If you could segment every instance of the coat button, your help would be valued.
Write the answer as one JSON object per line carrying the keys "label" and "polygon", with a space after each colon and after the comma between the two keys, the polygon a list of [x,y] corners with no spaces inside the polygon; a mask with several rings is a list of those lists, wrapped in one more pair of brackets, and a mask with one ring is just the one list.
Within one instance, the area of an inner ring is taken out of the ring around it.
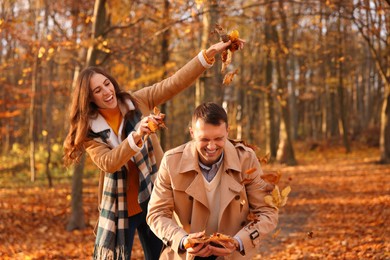
{"label": "coat button", "polygon": [[193,200],[193,197],[191,196],[189,196],[189,200]]}
{"label": "coat button", "polygon": [[236,195],[235,198],[235,200],[239,200],[240,199],[240,195]]}

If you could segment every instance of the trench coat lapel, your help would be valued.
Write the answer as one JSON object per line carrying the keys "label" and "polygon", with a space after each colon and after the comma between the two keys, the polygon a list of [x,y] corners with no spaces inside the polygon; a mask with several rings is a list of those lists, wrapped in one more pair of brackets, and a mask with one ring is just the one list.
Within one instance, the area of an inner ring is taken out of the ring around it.
{"label": "trench coat lapel", "polygon": [[223,214],[223,213],[232,200],[236,199],[236,196],[239,195],[241,190],[242,190],[243,186],[238,182],[230,175],[226,172],[224,172],[221,177],[221,181],[220,185],[221,191],[221,197],[220,206],[219,221],[220,221]]}
{"label": "trench coat lapel", "polygon": [[199,201],[202,204],[209,210],[209,207],[205,189],[203,181],[203,176],[199,167],[199,161],[198,156],[195,145],[192,140],[184,149],[182,159],[180,163],[180,168],[179,172],[183,174],[188,174],[188,172],[196,172],[196,175],[191,183],[188,187],[185,192],[195,200]]}
{"label": "trench coat lapel", "polygon": [[193,199],[198,201],[204,205],[208,210],[209,208],[208,200],[207,198],[202,174],[200,174],[198,173],[193,181],[189,186],[186,191],[186,192],[188,195],[193,197]]}
{"label": "trench coat lapel", "polygon": [[223,213],[232,200],[237,198],[235,197],[239,194],[243,187],[237,180],[239,179],[233,177],[240,173],[241,169],[238,156],[235,148],[231,142],[227,141],[225,145],[224,152],[224,161],[223,166],[224,168],[222,173],[220,186],[221,190],[220,212],[219,217],[219,222],[223,215]]}

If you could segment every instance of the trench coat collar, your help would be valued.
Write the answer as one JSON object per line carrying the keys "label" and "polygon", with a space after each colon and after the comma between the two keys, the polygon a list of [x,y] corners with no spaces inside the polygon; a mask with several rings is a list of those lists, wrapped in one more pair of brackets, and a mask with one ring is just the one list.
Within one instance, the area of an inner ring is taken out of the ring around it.
{"label": "trench coat collar", "polygon": [[[89,122],[91,130],[95,133],[109,132],[108,133],[108,137],[107,141],[108,143],[111,147],[115,147],[119,145],[122,140],[114,134],[114,132],[102,115],[99,113],[97,113],[97,116],[93,118],[90,118]],[[129,110],[134,110],[135,108],[134,104],[130,100],[126,100],[125,104],[121,103],[118,99],[118,103],[119,109],[123,117]],[[122,132],[123,124],[123,119],[117,132],[121,133]]]}
{"label": "trench coat collar", "polygon": [[[108,129],[112,130],[111,129],[106,121],[103,116],[99,113],[98,113],[96,117],[92,118],[90,118],[90,122],[89,123],[92,131],[96,133],[104,131]],[[126,100],[126,104],[122,104],[118,99],[118,103],[119,109],[123,117],[129,110],[134,110],[135,108],[134,104],[130,101],[132,100]]]}
{"label": "trench coat collar", "polygon": [[[242,188],[242,185],[228,173],[232,172],[241,172],[240,161],[235,148],[231,142],[227,140],[224,149],[224,159],[221,168],[222,166],[221,187],[221,205],[220,210],[221,214],[233,198],[239,193]],[[201,203],[207,208],[209,208],[206,192],[205,190],[203,176],[199,167],[199,161],[195,143],[196,142],[192,141],[184,148],[181,162],[179,169],[180,174],[183,174],[194,171],[198,173],[186,190],[187,195],[188,194]]]}
{"label": "trench coat collar", "polygon": [[[191,171],[195,171],[201,173],[199,166],[199,157],[196,149],[196,145],[194,141],[191,141],[184,147],[179,172],[183,173]],[[240,161],[236,149],[232,143],[228,140],[227,140],[224,147],[224,158],[222,166],[224,167],[224,171],[231,170],[237,172],[241,172]]]}

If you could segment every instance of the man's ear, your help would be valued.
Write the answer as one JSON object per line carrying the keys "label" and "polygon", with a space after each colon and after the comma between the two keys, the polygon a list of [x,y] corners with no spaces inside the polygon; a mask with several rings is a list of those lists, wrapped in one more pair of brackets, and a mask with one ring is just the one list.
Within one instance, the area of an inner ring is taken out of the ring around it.
{"label": "man's ear", "polygon": [[189,130],[190,133],[192,138],[194,138],[194,135],[192,127],[190,125]]}

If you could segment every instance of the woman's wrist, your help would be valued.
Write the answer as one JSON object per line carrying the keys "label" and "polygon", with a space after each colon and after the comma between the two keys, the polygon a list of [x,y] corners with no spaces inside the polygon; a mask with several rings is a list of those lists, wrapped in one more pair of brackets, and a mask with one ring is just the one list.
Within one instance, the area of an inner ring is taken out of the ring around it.
{"label": "woman's wrist", "polygon": [[203,67],[207,69],[212,67],[214,63],[215,59],[215,58],[210,59],[210,57],[208,57],[205,50],[203,50],[199,52],[198,57],[198,58],[201,63]]}
{"label": "woman's wrist", "polygon": [[208,49],[204,51],[204,53],[210,60],[214,60],[215,62],[215,56],[217,53],[217,51],[213,48],[212,47],[208,48]]}
{"label": "woman's wrist", "polygon": [[202,55],[203,53],[204,58],[208,64],[212,65],[215,61],[214,54],[212,57],[210,53],[211,52],[210,50],[208,55],[207,52],[207,50],[202,50]]}

